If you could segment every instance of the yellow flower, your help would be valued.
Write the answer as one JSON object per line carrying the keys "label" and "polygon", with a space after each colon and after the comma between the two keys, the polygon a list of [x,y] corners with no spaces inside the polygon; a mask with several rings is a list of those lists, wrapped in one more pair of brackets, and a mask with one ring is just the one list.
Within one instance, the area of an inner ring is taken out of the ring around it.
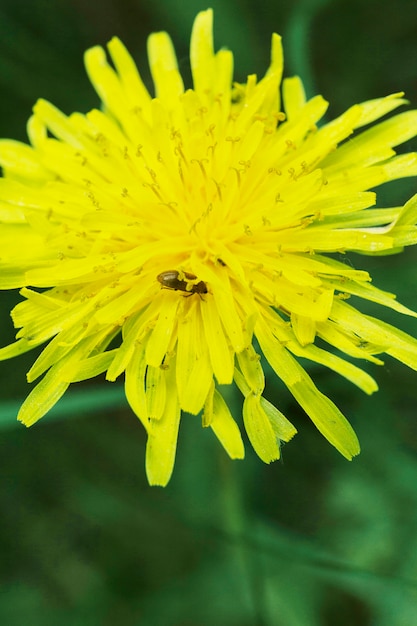
{"label": "yellow flower", "polygon": [[[359,312],[347,300],[353,295],[416,317],[390,294],[371,286],[369,274],[334,259],[328,253],[390,254],[417,242],[417,197],[402,207],[375,208],[376,194],[368,190],[393,179],[417,175],[417,157],[415,153],[397,156],[392,148],[417,134],[417,111],[402,112],[349,138],[359,128],[377,120],[405,102],[401,93],[356,105],[331,122],[318,125],[328,106],[320,95],[306,101],[299,78],[284,79],[280,96],[283,61],[280,37],[273,35],[270,67],[261,81],[251,74],[244,84],[233,84],[233,56],[229,50],[212,51],[212,10],[198,14],[192,32],[190,56],[194,88],[185,91],[169,36],[162,31],[149,37],[148,54],[156,94],[149,95],[130,56],[117,37],[107,45],[115,68],[110,67],[102,47],[88,49],[85,59],[88,74],[101,100],[102,109],[67,117],[44,99],[37,103],[27,127],[31,146],[9,140],[0,142],[1,186],[0,289],[20,288],[24,300],[12,310],[18,341],[0,350],[0,358],[6,359],[48,342],[28,374],[29,383],[43,375],[22,406],[18,418],[29,427],[51,408],[71,384],[104,373],[111,382],[124,373],[127,400],[147,431],[146,469],[150,484],[166,485],[172,473],[181,411],[202,415],[203,426],[211,428],[232,459],[245,456],[241,434],[217,385],[236,384],[244,396],[243,419],[249,441],[266,464],[280,457],[280,441],[289,441],[297,431],[284,415],[262,396],[265,383],[261,360],[253,342],[320,431],[349,460],[360,451],[356,435],[337,407],[318,390],[296,358],[302,357],[330,367],[369,394],[377,389],[376,381],[342,355],[382,364],[377,355],[385,352],[417,370],[417,341],[391,326]],[[331,352],[315,344],[316,336],[331,347]]]}

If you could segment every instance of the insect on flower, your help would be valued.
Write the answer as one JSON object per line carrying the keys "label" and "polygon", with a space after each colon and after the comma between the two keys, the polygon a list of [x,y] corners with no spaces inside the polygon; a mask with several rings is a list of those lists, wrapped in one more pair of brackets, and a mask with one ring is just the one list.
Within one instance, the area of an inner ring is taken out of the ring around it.
{"label": "insect on flower", "polygon": [[[194,281],[197,277],[193,274],[188,272],[180,272],[176,270],[169,270],[159,274],[157,277],[163,288],[174,290],[183,291],[189,296],[197,293],[199,295],[208,293],[207,285],[204,281],[200,281],[194,284],[190,281]],[[184,278],[180,278],[180,276],[184,276]]]}

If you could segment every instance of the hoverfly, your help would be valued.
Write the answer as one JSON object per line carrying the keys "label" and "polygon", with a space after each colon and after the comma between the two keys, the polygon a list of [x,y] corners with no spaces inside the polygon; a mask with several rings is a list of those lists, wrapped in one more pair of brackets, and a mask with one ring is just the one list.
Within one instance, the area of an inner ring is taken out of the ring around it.
{"label": "hoverfly", "polygon": [[[184,271],[180,273],[179,271],[175,270],[169,270],[158,274],[157,279],[164,289],[183,291],[188,295],[199,294],[199,295],[208,293],[207,285],[203,280],[195,284],[189,284],[189,281],[193,281],[197,278],[194,274]],[[180,274],[185,277],[184,279],[180,278]]]}

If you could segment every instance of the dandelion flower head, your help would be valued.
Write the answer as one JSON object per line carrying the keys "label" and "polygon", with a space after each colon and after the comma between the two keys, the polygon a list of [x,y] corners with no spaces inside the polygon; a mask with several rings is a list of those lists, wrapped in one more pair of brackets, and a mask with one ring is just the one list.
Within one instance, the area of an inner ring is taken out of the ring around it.
{"label": "dandelion flower head", "polygon": [[101,108],[66,116],[46,100],[38,100],[28,124],[29,145],[10,140],[0,141],[0,164],[4,170],[0,186],[0,289],[20,288],[23,299],[12,312],[17,342],[0,350],[2,360],[46,344],[28,373],[28,382],[37,381],[17,416],[27,427],[45,415],[72,384],[104,373],[110,382],[124,374],[126,398],[147,431],[146,470],[150,484],[166,485],[173,470],[181,411],[200,416],[233,459],[245,456],[242,435],[218,386],[236,384],[243,396],[243,421],[247,436],[259,457],[267,464],[280,457],[280,442],[290,440],[297,431],[289,420],[263,396],[265,381],[262,363],[264,358],[324,436],[349,460],[359,452],[358,440],[348,421],[330,399],[320,392],[298,360],[301,356],[333,370],[370,394],[378,387],[371,376],[351,361],[355,359],[381,364],[379,355],[386,353],[417,370],[417,341],[386,323],[357,311],[350,301],[351,295],[375,302],[404,314],[417,316],[389,294],[372,285],[368,273],[341,261],[335,253],[390,254],[416,242],[417,198],[400,207],[377,208],[374,189],[385,182],[417,174],[416,154],[397,155],[393,148],[417,134],[417,111],[408,111],[377,121],[404,103],[401,93],[357,104],[331,122],[321,122],[328,105],[320,95],[307,100],[299,78],[282,79],[283,59],[280,36],[273,35],[270,66],[262,79],[250,74],[244,84],[233,83],[233,54],[227,49],[213,50],[211,9],[197,14],[192,31],[190,53],[193,88],[185,89],[169,36],[164,31],[149,36],[148,55],[155,93],[148,92],[129,53],[117,37],[108,44],[112,65],[100,46],[85,52],[87,73],[101,101]]}

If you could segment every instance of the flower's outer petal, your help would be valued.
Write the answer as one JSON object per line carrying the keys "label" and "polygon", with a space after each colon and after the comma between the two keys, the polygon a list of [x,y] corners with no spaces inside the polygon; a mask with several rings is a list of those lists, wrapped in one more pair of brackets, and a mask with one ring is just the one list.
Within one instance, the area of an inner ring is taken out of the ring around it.
{"label": "flower's outer petal", "polygon": [[298,342],[294,341],[289,341],[286,345],[289,351],[298,357],[303,357],[315,362],[323,365],[343,376],[356,385],[366,393],[371,394],[379,389],[374,379],[366,372],[349,362],[341,358],[327,350],[324,350],[314,345],[300,346]]}
{"label": "flower's outer petal", "polygon": [[155,308],[151,305],[140,312],[131,316],[123,326],[123,341],[117,350],[114,358],[109,367],[106,375],[106,379],[113,382],[119,376],[123,373],[128,366],[131,359],[136,351],[139,344],[144,341],[144,337],[149,337],[150,328],[154,325],[155,312]]}
{"label": "flower's outer petal", "polygon": [[29,351],[33,349],[37,345],[23,338],[4,347],[0,348],[0,361],[7,360],[14,357]]}
{"label": "flower's outer petal", "polygon": [[164,32],[152,34],[148,39],[148,53],[149,63],[157,97],[167,105],[169,105],[170,101],[175,101],[184,91],[184,87],[182,79],[178,69],[175,51],[171,40],[168,34]]}
{"label": "flower's outer petal", "polygon": [[160,310],[158,318],[147,343],[146,354],[147,363],[155,367],[159,367],[162,363],[167,352],[176,326],[177,318],[177,312],[180,302],[175,293],[165,293],[165,298],[161,301]]}
{"label": "flower's outer petal", "polygon": [[[278,409],[262,396],[261,395],[260,402],[262,408],[269,420],[277,438],[282,441],[289,442],[297,432],[296,428],[289,421]],[[234,377],[236,384],[244,396],[246,397],[252,393],[252,391],[245,377],[239,370],[235,369]]]}
{"label": "flower's outer petal", "polygon": [[211,427],[214,433],[228,454],[232,459],[244,459],[244,446],[239,429],[231,414],[229,409],[224,399],[213,385],[211,391],[208,396],[204,410],[203,425]]}
{"label": "flower's outer petal", "polygon": [[106,371],[109,367],[118,349],[104,352],[80,361],[78,367],[71,380],[71,382],[79,382],[93,378]]}
{"label": "flower's outer petal", "polygon": [[126,397],[133,411],[141,421],[147,431],[149,426],[147,400],[145,390],[145,380],[147,364],[146,363],[146,337],[143,342],[136,345],[132,356],[126,368],[125,379],[125,389]]}
{"label": "flower's outer petal", "polygon": [[34,113],[36,117],[46,124],[49,130],[66,145],[70,146],[77,150],[84,150],[86,139],[80,131],[75,127],[70,118],[63,114],[59,109],[49,102],[43,99],[39,99],[34,107]]}
{"label": "flower's outer petal", "polygon": [[181,411],[177,394],[175,378],[175,367],[171,366],[164,371],[166,382],[166,400],[165,409],[161,419],[155,420],[150,420],[148,434],[148,440],[146,450],[146,472],[148,479],[150,485],[166,486],[171,476],[174,466]]}
{"label": "flower's outer petal", "polygon": [[293,313],[291,315],[291,325],[297,340],[301,346],[306,346],[313,343],[315,338],[316,332],[316,323],[314,319],[310,317]]}
{"label": "flower's outer petal", "polygon": [[233,355],[229,347],[221,321],[219,318],[215,304],[211,298],[207,298],[202,307],[201,305],[201,310],[206,342],[208,347],[212,368],[219,384],[230,384],[233,378]]}
{"label": "flower's outer petal", "polygon": [[361,112],[361,116],[355,128],[369,124],[382,117],[396,108],[409,102],[405,99],[401,97],[405,94],[402,91],[388,96],[367,101],[360,104]]}
{"label": "flower's outer petal", "polygon": [[357,165],[368,166],[386,160],[395,155],[392,147],[400,144],[415,136],[415,130],[417,126],[417,111],[408,111],[399,114],[372,127],[355,137],[340,147],[326,158],[323,164],[326,167],[337,165],[338,168],[347,168],[354,164]]}
{"label": "flower's outer petal", "polygon": [[147,367],[145,384],[146,388],[146,401],[149,419],[153,421],[161,419],[164,414],[166,403],[166,396],[167,392],[166,387],[166,377],[165,370],[160,367],[155,367],[148,365]]}
{"label": "flower's outer petal", "polygon": [[387,354],[395,358],[414,370],[417,370],[417,343],[416,339],[388,324],[379,320],[375,320],[376,325],[382,330],[391,334],[391,347],[387,349]]}
{"label": "flower's outer petal", "polygon": [[243,417],[246,431],[250,441],[256,453],[265,463],[269,463],[280,458],[280,450],[279,441],[268,417],[260,402],[261,396],[250,393],[245,397],[243,408]]}
{"label": "flower's outer petal", "polygon": [[261,406],[268,418],[271,424],[277,438],[278,438],[282,441],[286,442],[290,441],[297,432],[296,428],[289,421],[276,407],[263,397],[261,397],[260,402]]}
{"label": "flower's outer petal", "polygon": [[411,309],[398,302],[394,294],[383,291],[368,283],[361,282],[354,280],[345,279],[341,282],[337,283],[337,281],[330,278],[326,282],[336,288],[338,283],[339,288],[348,294],[355,295],[365,300],[371,301],[406,315],[413,317],[417,317],[417,313]]}
{"label": "flower's outer petal", "polygon": [[193,301],[187,314],[178,326],[178,340],[176,358],[176,376],[179,398],[182,410],[197,415],[203,407],[213,380],[213,372],[205,338],[200,308],[200,302]]}
{"label": "flower's outer petal", "polygon": [[215,289],[213,295],[219,319],[221,319],[228,338],[236,354],[245,348],[247,342],[242,330],[242,324],[236,308],[230,284],[227,278],[223,283],[219,289]]}
{"label": "flower's outer petal", "polygon": [[306,103],[306,97],[304,87],[299,77],[295,76],[296,77],[286,78],[283,82],[283,96],[284,106],[287,117],[290,121],[300,113]]}
{"label": "flower's outer petal", "polygon": [[415,370],[417,369],[417,340],[406,333],[397,329],[389,324],[367,315],[360,314],[356,309],[344,302],[336,302],[332,313],[332,317],[337,323],[347,331],[357,334],[363,341],[371,344],[380,346],[380,352],[385,352]]}
{"label": "flower's outer petal", "polygon": [[409,201],[405,203],[404,207],[401,208],[399,215],[395,222],[395,227],[399,226],[408,225],[415,225],[417,222],[417,194],[411,197]]}
{"label": "flower's outer petal", "polygon": [[360,448],[356,435],[346,419],[335,405],[315,387],[311,379],[302,367],[293,359],[285,348],[275,339],[263,321],[259,321],[256,328],[256,335],[265,356],[271,366],[288,388],[297,401],[310,417],[318,429],[339,452],[349,460],[360,452]]}
{"label": "flower's outer petal", "polygon": [[254,347],[251,345],[237,354],[237,358],[240,369],[251,392],[256,395],[262,394],[265,386],[265,376],[260,361],[261,357],[255,351]]}
{"label": "flower's outer petal", "polygon": [[211,93],[213,81],[214,67],[213,30],[213,13],[212,8],[199,13],[195,19],[192,31],[190,49],[190,58],[193,81],[195,91],[200,95]]}
{"label": "flower's outer petal", "polygon": [[123,86],[125,96],[132,107],[148,108],[151,100],[151,98],[142,80],[134,61],[124,45],[118,37],[113,37],[107,46],[119,76],[121,82]]}
{"label": "flower's outer petal", "polygon": [[64,394],[71,383],[62,380],[60,368],[55,367],[50,370],[31,392],[27,397],[20,408],[18,415],[18,420],[25,424],[25,426],[31,426],[48,412]]}
{"label": "flower's outer petal", "polygon": [[60,360],[46,373],[44,377],[35,387],[31,392],[22,405],[19,411],[18,420],[22,422],[27,426],[31,426],[50,410],[62,396],[69,386],[70,382],[79,368],[79,364],[91,351],[97,342],[96,337],[91,337],[82,340],[76,345],[71,350],[65,359]]}
{"label": "flower's outer petal", "polygon": [[[89,78],[106,109],[121,125],[127,136],[135,136],[136,120],[137,117],[128,106],[122,86],[116,73],[108,64],[104,50],[100,46],[96,46],[86,51],[85,56],[85,65]],[[146,114],[146,108],[143,113]]]}
{"label": "flower's outer petal", "polygon": [[365,340],[361,340],[360,336],[353,332],[347,332],[347,329],[341,324],[328,320],[326,323],[317,323],[317,336],[324,340],[331,346],[354,358],[367,360],[378,365],[383,365],[383,361],[373,355],[383,353],[383,346],[380,345],[370,344]]}
{"label": "flower's outer petal", "polygon": [[8,175],[15,180],[25,182],[28,180],[34,183],[43,181],[49,177],[41,163],[38,155],[32,147],[17,141],[12,140],[2,139],[0,142],[0,165]]}
{"label": "flower's outer petal", "polygon": [[44,123],[35,115],[31,115],[27,123],[27,132],[29,140],[32,146],[37,149],[41,149],[48,137],[47,129]]}
{"label": "flower's outer petal", "polygon": [[[351,193],[347,192],[340,196],[336,190],[332,190],[327,188],[326,192],[321,193],[319,197],[309,202],[308,206],[312,214],[319,212],[326,221],[326,223],[330,223],[329,220],[333,217],[336,221],[341,218],[345,219],[346,214],[354,219],[366,218],[369,211],[362,211],[374,205],[376,200],[376,194],[373,192],[362,192],[358,191]],[[382,214],[380,214],[377,223],[380,224]]]}
{"label": "flower's outer petal", "polygon": [[224,126],[227,124],[228,116],[231,107],[233,74],[233,54],[228,50],[223,49],[217,52],[214,59],[215,63],[214,78],[215,80],[212,87],[213,91],[222,102],[222,106],[219,112],[219,121]]}
{"label": "flower's outer petal", "polygon": [[[282,38],[277,34],[273,33],[271,41],[271,58],[269,67],[265,75],[267,77],[273,77],[276,81],[278,86],[281,82],[284,66],[284,58],[282,42]],[[277,110],[279,110],[279,106],[277,106]]]}

